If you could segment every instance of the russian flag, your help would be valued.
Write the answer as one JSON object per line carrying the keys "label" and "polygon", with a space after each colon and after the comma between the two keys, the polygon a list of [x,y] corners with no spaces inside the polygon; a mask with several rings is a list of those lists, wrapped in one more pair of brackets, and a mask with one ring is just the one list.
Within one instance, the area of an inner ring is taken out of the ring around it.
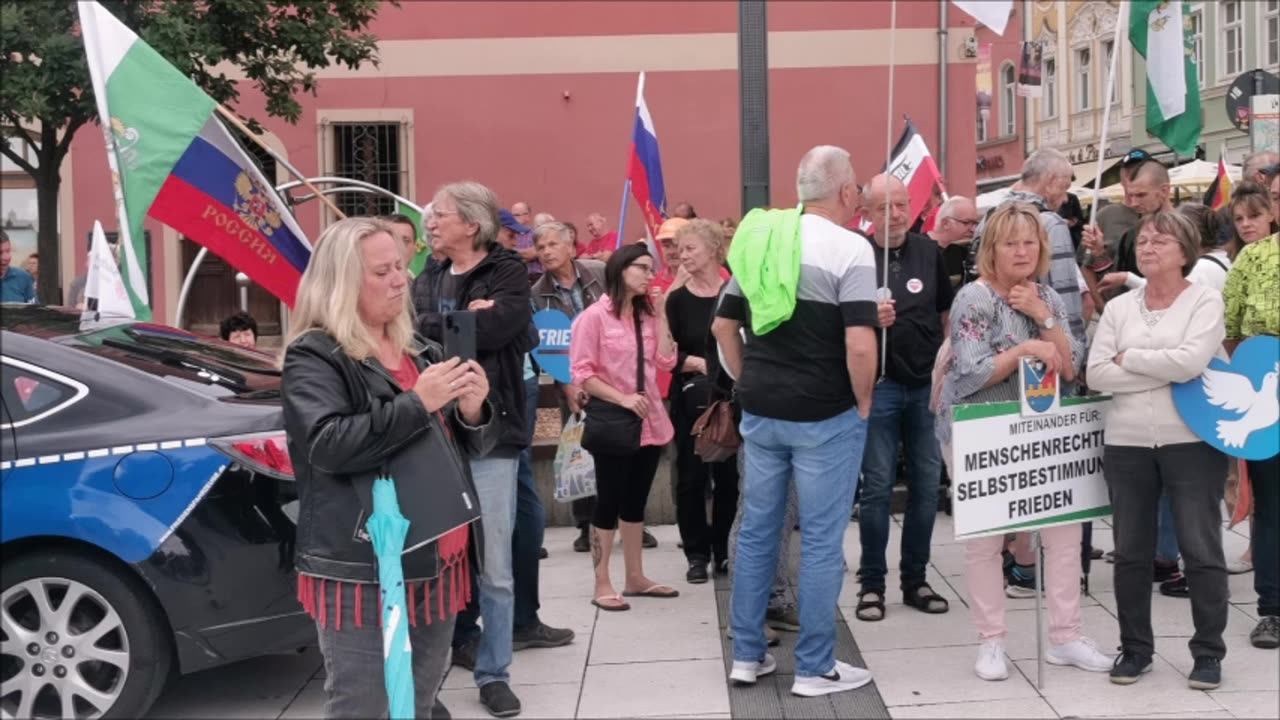
{"label": "russian flag", "polygon": [[[644,98],[644,83],[645,75],[642,71],[639,78],[636,102],[636,116],[634,124],[632,143],[627,175],[632,195],[640,206],[648,233],[651,238],[656,236],[659,227],[666,217],[666,198],[658,142],[652,118]],[[623,228],[619,228],[619,246],[621,246]]]}
{"label": "russian flag", "polygon": [[293,216],[269,182],[216,116],[212,115],[179,159],[157,195],[148,214],[210,250],[292,308],[299,283],[310,257],[311,249]]}

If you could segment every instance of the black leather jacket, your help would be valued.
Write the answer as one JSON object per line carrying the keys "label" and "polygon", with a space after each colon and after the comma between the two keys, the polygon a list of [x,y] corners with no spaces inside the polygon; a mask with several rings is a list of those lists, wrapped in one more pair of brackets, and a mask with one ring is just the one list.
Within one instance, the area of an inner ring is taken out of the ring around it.
{"label": "black leather jacket", "polygon": [[[364,527],[366,511],[357,486],[390,469],[400,487],[415,480],[428,496],[436,489],[426,484],[458,488],[477,498],[465,457],[485,455],[495,444],[491,408],[486,405],[484,425],[469,428],[462,420],[455,403],[430,414],[416,394],[403,391],[391,375],[376,359],[353,361],[328,334],[315,330],[295,339],[285,354],[282,390],[288,448],[298,486],[299,511],[295,560],[298,572],[337,581],[378,582],[375,554]],[[472,560],[478,568],[482,556],[478,502],[472,513],[451,509],[441,518],[441,509],[429,502],[413,502],[414,493],[401,492],[401,512],[414,528],[440,525],[452,527],[475,520],[470,531]],[[440,557],[434,540],[402,555],[405,580],[433,579],[440,573]],[[416,360],[419,371],[442,355],[440,346],[427,342],[427,349]]]}

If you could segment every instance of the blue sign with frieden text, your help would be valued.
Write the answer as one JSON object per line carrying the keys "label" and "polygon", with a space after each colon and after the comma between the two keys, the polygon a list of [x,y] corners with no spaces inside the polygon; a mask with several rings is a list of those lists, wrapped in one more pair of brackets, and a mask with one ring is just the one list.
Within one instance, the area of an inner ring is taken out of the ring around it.
{"label": "blue sign with frieden text", "polygon": [[533,314],[533,321],[539,333],[539,345],[533,350],[533,357],[542,369],[559,382],[567,384],[571,382],[570,362],[569,357],[572,321],[564,312],[552,309],[545,309]]}
{"label": "blue sign with frieden text", "polygon": [[1280,454],[1280,338],[1260,336],[1245,341],[1237,349],[1229,362],[1215,358],[1199,378],[1172,386],[1173,400],[1184,422],[1205,442],[1231,456],[1248,460],[1264,460]]}

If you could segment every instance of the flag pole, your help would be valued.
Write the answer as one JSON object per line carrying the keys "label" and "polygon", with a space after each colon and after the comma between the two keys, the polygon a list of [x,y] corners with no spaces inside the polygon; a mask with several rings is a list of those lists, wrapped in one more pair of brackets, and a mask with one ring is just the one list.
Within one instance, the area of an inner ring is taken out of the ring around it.
{"label": "flag pole", "polygon": [[1119,6],[1116,22],[1112,56],[1110,60],[1104,97],[1103,126],[1100,134],[1093,192],[1093,200],[1090,215],[1090,226],[1096,228],[1102,176],[1107,145],[1112,104],[1111,99],[1116,79],[1118,59],[1123,50],[1121,44],[1127,22],[1128,3],[1121,2]]}
{"label": "flag pole", "polygon": [[[885,170],[887,177],[892,176],[893,144],[893,131],[892,127],[894,87],[895,48],[897,4],[894,0],[891,4],[891,22],[889,36],[888,102],[886,132],[886,157]],[[885,210],[883,227],[879,232],[884,245],[883,285],[877,295],[877,301],[886,302],[892,299],[892,293],[888,285],[890,257],[890,250],[888,237],[891,207],[889,182],[885,182]],[[887,358],[887,327],[882,327],[880,347],[881,352],[880,365],[880,380],[886,378]]]}
{"label": "flag pole", "polygon": [[[617,247],[619,248],[624,244],[625,224],[629,197],[631,189],[631,181],[629,172],[630,152],[628,152],[628,164],[619,213]],[[642,70],[638,76],[637,95],[637,108],[639,100],[643,93],[645,74]],[[632,116],[630,128],[634,136],[634,130],[635,118]]]}
{"label": "flag pole", "polygon": [[340,220],[348,217],[327,196],[323,194],[303,175],[271,148],[233,112],[219,104],[214,107],[220,115],[253,141],[298,178],[302,184],[318,197]]}

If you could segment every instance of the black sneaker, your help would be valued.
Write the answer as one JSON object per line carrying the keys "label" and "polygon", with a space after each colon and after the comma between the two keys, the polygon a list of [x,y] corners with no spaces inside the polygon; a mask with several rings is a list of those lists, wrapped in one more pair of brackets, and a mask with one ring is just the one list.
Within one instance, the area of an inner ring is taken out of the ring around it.
{"label": "black sneaker", "polygon": [[1153,582],[1160,583],[1175,579],[1180,573],[1179,567],[1178,563],[1166,564],[1154,562],[1154,571]]}
{"label": "black sneaker", "polygon": [[1190,688],[1200,690],[1210,690],[1217,689],[1221,682],[1221,659],[1205,656],[1195,657],[1193,669],[1188,677],[1188,684]]}
{"label": "black sneaker", "polygon": [[729,572],[729,560],[722,558],[713,562],[714,569],[714,573],[719,576],[726,576]]}
{"label": "black sneaker", "polygon": [[576,552],[585,553],[590,551],[590,531],[589,527],[581,528],[579,536],[573,541],[573,550]]}
{"label": "black sneaker", "polygon": [[699,560],[690,561],[686,575],[686,580],[692,584],[702,584],[708,582],[709,578],[707,562]]}
{"label": "black sneaker", "polygon": [[1152,662],[1150,657],[1141,655],[1128,651],[1123,651],[1117,658],[1110,672],[1111,683],[1125,685],[1136,683],[1142,674],[1150,672],[1152,668]]}
{"label": "black sneaker", "polygon": [[1189,596],[1189,588],[1186,577],[1182,573],[1178,573],[1174,578],[1160,584],[1159,588],[1160,594],[1170,597],[1187,599]]}
{"label": "black sneaker", "polygon": [[1272,615],[1262,617],[1257,625],[1250,635],[1251,644],[1255,647],[1261,649],[1275,649],[1280,647],[1280,617]]}
{"label": "black sneaker", "polygon": [[658,547],[658,542],[654,536],[645,528],[642,532],[642,547],[645,549],[652,549]]}
{"label": "black sneaker", "polygon": [[492,716],[501,718],[516,716],[521,712],[521,704],[518,698],[512,691],[509,685],[505,682],[500,681],[487,684],[480,688],[480,701]]}
{"label": "black sneaker", "polygon": [[1005,591],[1006,597],[1015,599],[1022,598],[1034,598],[1036,594],[1036,569],[1034,565],[1025,566],[1014,564],[1006,574],[1006,584]]}
{"label": "black sneaker", "polygon": [[532,648],[551,648],[564,646],[572,642],[575,638],[574,630],[551,627],[539,621],[537,624],[527,629],[513,631],[513,651],[519,651]]}
{"label": "black sneaker", "polygon": [[766,624],[777,630],[789,632],[800,632],[800,623],[798,609],[792,604],[787,604],[780,607],[769,607],[766,612]]}
{"label": "black sneaker", "polygon": [[476,663],[476,655],[478,648],[478,640],[472,640],[454,648],[452,654],[452,665],[469,671],[473,671]]}

